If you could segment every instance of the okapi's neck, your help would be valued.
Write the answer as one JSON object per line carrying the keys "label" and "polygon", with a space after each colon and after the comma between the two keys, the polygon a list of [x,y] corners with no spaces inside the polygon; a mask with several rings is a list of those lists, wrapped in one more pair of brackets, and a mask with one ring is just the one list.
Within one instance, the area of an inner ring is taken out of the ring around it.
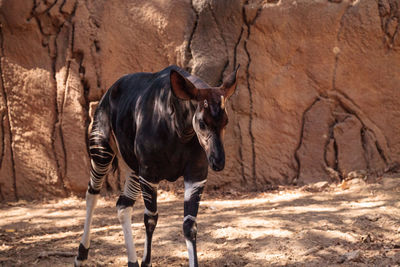
{"label": "okapi's neck", "polygon": [[171,104],[173,108],[173,120],[175,131],[183,143],[187,143],[189,141],[195,136],[195,132],[192,125],[192,119],[195,113],[196,109],[196,105],[193,101],[187,100],[181,100],[175,97],[171,97]]}

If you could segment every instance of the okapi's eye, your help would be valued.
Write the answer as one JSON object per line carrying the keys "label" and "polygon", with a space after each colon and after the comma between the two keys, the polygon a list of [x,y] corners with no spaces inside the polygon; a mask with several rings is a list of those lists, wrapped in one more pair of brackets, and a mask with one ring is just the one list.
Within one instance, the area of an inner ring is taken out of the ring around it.
{"label": "okapi's eye", "polygon": [[206,126],[203,120],[199,120],[199,126],[201,130],[205,130]]}

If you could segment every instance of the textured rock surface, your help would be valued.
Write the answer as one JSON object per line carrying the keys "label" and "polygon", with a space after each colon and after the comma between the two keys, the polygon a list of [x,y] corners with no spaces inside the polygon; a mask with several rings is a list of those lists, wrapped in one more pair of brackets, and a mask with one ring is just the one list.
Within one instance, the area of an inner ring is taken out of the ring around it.
{"label": "textured rock surface", "polygon": [[[159,70],[170,64],[178,64],[216,86],[238,64],[242,65],[237,93],[229,103],[230,122],[226,136],[227,165],[222,173],[210,173],[209,184],[212,188],[239,187],[251,190],[267,188],[272,184],[304,183],[345,178],[349,172],[362,170],[374,175],[393,170],[400,158],[400,90],[400,39],[399,34],[400,8],[397,0],[313,1],[305,0],[255,1],[177,0],[173,1],[83,0],[3,0],[1,4],[0,57],[0,200],[27,199],[83,193],[87,185],[89,169],[86,135],[92,112],[101,96],[114,81],[125,73]],[[123,182],[122,174],[118,171],[108,178],[106,189],[117,191]]]}

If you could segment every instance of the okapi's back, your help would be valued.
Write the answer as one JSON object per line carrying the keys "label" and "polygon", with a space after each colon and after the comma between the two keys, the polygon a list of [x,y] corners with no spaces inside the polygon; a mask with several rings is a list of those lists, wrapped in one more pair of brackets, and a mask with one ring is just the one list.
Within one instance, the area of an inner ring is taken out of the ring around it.
{"label": "okapi's back", "polygon": [[[160,110],[165,110],[168,105],[167,97],[170,93],[169,76],[170,71],[168,68],[156,73],[141,73],[129,74],[122,77],[113,84],[107,92],[100,103],[99,108],[107,112],[111,128],[116,139],[116,142],[119,146],[119,151],[123,159],[132,170],[138,170],[137,150],[135,146],[138,134],[143,135],[145,132],[146,140],[150,140],[155,136],[151,133],[159,132],[159,125],[152,123],[159,116],[158,112],[160,109],[155,110],[155,106],[159,106],[160,101],[163,108]],[[169,115],[164,119],[170,120]]]}

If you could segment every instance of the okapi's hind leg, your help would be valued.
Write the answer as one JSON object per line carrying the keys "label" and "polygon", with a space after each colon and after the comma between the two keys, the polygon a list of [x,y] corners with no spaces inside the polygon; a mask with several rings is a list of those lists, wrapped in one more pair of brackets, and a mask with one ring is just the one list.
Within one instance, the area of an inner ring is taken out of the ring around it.
{"label": "okapi's hind leg", "polygon": [[141,190],[140,188],[139,179],[135,173],[131,170],[130,175],[127,176],[125,181],[124,192],[120,196],[116,204],[117,208],[118,218],[121,224],[123,230],[125,243],[127,251],[128,261],[128,267],[139,267],[136,251],[133,238],[131,222],[133,206]]}
{"label": "okapi's hind leg", "polygon": [[78,255],[75,259],[74,264],[76,266],[81,266],[86,259],[87,261],[90,244],[90,231],[94,212],[105,177],[112,167],[112,164],[115,154],[109,143],[110,135],[110,127],[105,115],[101,110],[97,110],[95,116],[89,138],[89,151],[91,160],[90,179],[86,195],[86,217],[84,226],[84,230],[78,251]]}

